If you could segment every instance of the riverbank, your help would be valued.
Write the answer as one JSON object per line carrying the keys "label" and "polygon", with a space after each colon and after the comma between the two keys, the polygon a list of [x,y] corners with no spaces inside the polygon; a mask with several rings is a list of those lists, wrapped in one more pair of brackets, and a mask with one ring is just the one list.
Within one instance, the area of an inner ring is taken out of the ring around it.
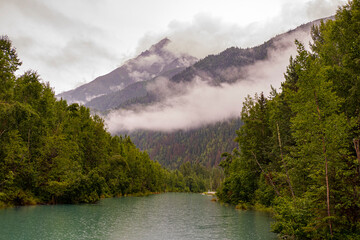
{"label": "riverbank", "polygon": [[235,209],[242,210],[253,210],[257,211],[264,212],[268,213],[272,215],[274,214],[274,209],[272,207],[268,207],[258,203],[256,203],[253,205],[245,203],[240,203],[235,206]]}
{"label": "riverbank", "polygon": [[[191,192],[167,191],[161,192],[154,192],[146,191],[148,192],[143,192],[124,194],[125,195],[120,194],[114,195],[101,195],[100,197],[97,201],[89,202],[81,202],[67,203],[51,201],[49,202],[44,202],[37,198],[32,196],[26,195],[26,197],[22,196],[21,201],[22,199],[21,204],[6,204],[5,202],[1,201],[0,202],[0,209],[12,208],[17,207],[27,206],[46,205],[60,205],[64,204],[67,205],[96,204],[100,202],[101,200],[106,199],[112,198],[127,197],[144,197],[152,195],[162,194],[169,193],[193,193]],[[214,195],[206,194],[209,196],[214,196],[215,198],[215,193]],[[195,193],[198,194],[205,194],[203,193]]]}
{"label": "riverbank", "polygon": [[203,192],[202,195],[212,196],[216,196],[216,192],[214,191],[206,191],[208,192]]}
{"label": "riverbank", "polygon": [[229,206],[227,207],[232,207],[238,210],[242,210],[245,211],[249,210],[266,213],[271,214],[269,215],[273,216],[275,212],[273,207],[267,206],[265,206],[259,203],[252,204],[248,203],[240,203],[236,204],[236,205],[224,202],[217,198],[216,201],[217,201],[222,205]]}

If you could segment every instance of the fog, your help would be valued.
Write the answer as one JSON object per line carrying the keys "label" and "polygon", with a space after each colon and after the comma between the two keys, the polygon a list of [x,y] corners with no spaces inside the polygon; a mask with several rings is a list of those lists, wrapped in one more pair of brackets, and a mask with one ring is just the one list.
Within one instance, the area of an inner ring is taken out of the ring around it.
{"label": "fog", "polygon": [[[296,54],[296,47],[294,43],[295,35],[290,35],[286,39],[282,39],[277,43],[282,48],[275,50],[273,49],[268,52],[269,58],[263,61],[259,61],[252,65],[241,69],[235,68],[224,69],[218,74],[238,79],[235,83],[231,84],[224,83],[219,86],[210,86],[206,80],[198,76],[189,83],[174,83],[164,78],[159,79],[154,83],[148,86],[148,90],[160,95],[164,100],[149,106],[143,107],[139,106],[130,110],[120,110],[112,111],[106,118],[106,124],[110,132],[115,133],[120,131],[147,130],[166,131],[187,130],[235,117],[239,117],[244,99],[248,95],[252,96],[256,93],[264,92],[266,97],[271,90],[271,85],[275,88],[279,89],[282,81],[284,80],[283,76],[289,61],[289,57]],[[310,40],[309,32],[306,34],[297,32],[295,37],[307,44]]]}

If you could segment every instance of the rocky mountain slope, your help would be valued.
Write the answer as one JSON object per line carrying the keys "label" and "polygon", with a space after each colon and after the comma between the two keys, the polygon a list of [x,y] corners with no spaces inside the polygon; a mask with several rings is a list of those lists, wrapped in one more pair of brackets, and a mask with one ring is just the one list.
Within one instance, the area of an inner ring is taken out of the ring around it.
{"label": "rocky mountain slope", "polygon": [[282,34],[278,35],[258,46],[246,49],[235,47],[231,47],[216,55],[210,55],[194,64],[170,79],[175,82],[187,81],[191,81],[196,78],[201,78],[201,79],[209,82],[214,85],[218,85],[224,82],[231,83],[248,78],[248,74],[245,67],[255,64],[257,62],[268,59],[271,54],[276,53],[280,54],[287,49],[296,47],[294,43],[295,39],[305,43],[310,40],[310,33],[311,27],[315,24],[320,24],[320,19],[300,26],[295,29]]}
{"label": "rocky mountain slope", "polygon": [[[231,47],[218,54],[208,56],[169,78],[169,81],[174,84],[189,83],[195,80],[199,80],[204,81],[213,86],[219,86],[223,83],[227,83],[231,84],[237,82],[248,79],[250,74],[248,68],[260,62],[268,60],[273,55],[279,55],[292,49],[295,53],[295,38],[301,42],[306,43],[310,40],[310,35],[311,27],[315,24],[320,24],[320,19],[300,26],[295,29],[282,34],[278,35],[258,46],[246,49],[235,47]],[[124,108],[131,108],[131,105],[147,105],[153,102],[163,101],[162,96],[156,88],[154,91],[146,87],[151,81],[147,81],[141,88],[141,94],[136,95],[131,99],[126,97],[125,101],[119,101],[120,98],[124,100],[124,96],[128,96],[132,89],[125,89],[121,94],[115,95],[111,95],[111,101],[115,104],[99,107],[98,110],[105,111],[111,109]]]}
{"label": "rocky mountain slope", "polygon": [[[169,39],[165,38],[135,58],[129,60],[120,67],[105,75],[98,77],[91,82],[83,85],[73,90],[61,93],[56,97],[65,99],[70,103],[76,102],[85,104],[96,98],[110,94],[113,96],[122,95],[120,91],[125,89],[132,84],[149,80],[160,76],[171,77],[197,61],[197,59],[187,54],[181,54],[170,51],[165,47],[170,43]],[[137,97],[142,95],[141,92],[137,94],[128,94],[129,96],[124,98],[127,98]],[[97,106],[100,101],[93,101],[93,104],[86,104],[90,107]],[[129,88],[130,93],[137,86],[141,86],[141,83]],[[114,106],[111,103],[108,107],[105,103],[105,108],[110,108]]]}

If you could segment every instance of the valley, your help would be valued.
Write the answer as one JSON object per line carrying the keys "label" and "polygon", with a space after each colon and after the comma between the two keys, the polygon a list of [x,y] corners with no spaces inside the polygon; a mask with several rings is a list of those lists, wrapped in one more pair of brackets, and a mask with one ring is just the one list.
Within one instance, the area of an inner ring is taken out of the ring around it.
{"label": "valley", "polygon": [[[189,23],[167,17],[168,27],[157,25],[163,32],[143,32],[137,35],[138,28],[144,30],[168,13],[155,6],[142,2],[145,11],[129,11],[130,15],[119,11],[135,4],[113,2],[72,5],[65,1],[63,5],[37,0],[24,4],[17,1],[4,2],[0,18],[14,21],[14,25],[0,23],[10,34],[0,36],[0,207],[1,236],[13,239],[240,239],[360,239],[360,0],[351,0],[334,9],[340,1],[315,1],[283,3],[271,3],[262,14],[259,7],[249,12],[262,19],[251,23],[249,14],[244,20],[247,25],[231,24],[201,11],[194,1],[191,6],[198,12]],[[35,70],[24,70],[22,56],[54,78],[47,80]],[[124,45],[134,38],[138,41],[136,49],[129,53]],[[235,16],[239,17],[245,3],[231,2],[236,7]],[[50,83],[64,87],[65,92],[57,93]],[[233,9],[227,7],[222,16],[228,20]],[[169,7],[183,7],[176,3],[162,2]],[[95,68],[107,69],[102,76]],[[188,13],[190,4],[185,2],[186,10],[182,14]],[[292,30],[284,31],[284,26],[293,26]],[[27,24],[12,18],[27,19]],[[224,5],[217,3],[216,13]],[[81,70],[84,78],[76,77]],[[73,90],[64,86],[70,82]],[[275,12],[278,18],[267,14]],[[138,20],[132,17],[140,12]],[[283,31],[274,34],[276,28]],[[112,18],[122,20],[115,23]]]}

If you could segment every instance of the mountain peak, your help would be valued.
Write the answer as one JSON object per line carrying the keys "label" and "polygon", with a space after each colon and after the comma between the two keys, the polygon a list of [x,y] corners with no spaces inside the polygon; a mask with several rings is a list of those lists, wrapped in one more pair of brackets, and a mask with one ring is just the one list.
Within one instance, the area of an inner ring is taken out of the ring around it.
{"label": "mountain peak", "polygon": [[157,43],[151,46],[152,47],[148,50],[156,52],[157,51],[161,50],[171,42],[167,37],[163,39]]}
{"label": "mountain peak", "polygon": [[[135,58],[129,60],[121,66],[107,74],[98,77],[89,83],[83,85],[73,90],[59,94],[58,97],[62,97],[70,102],[80,102],[84,104],[89,102],[96,98],[104,97],[109,94],[120,91],[135,83],[152,80],[153,78],[161,76],[170,78],[196,62],[198,59],[187,54],[181,55],[175,53],[167,49],[166,47],[171,41],[167,38],[165,38],[153,45],[147,50],[143,52]],[[137,87],[141,85],[136,85]]]}

